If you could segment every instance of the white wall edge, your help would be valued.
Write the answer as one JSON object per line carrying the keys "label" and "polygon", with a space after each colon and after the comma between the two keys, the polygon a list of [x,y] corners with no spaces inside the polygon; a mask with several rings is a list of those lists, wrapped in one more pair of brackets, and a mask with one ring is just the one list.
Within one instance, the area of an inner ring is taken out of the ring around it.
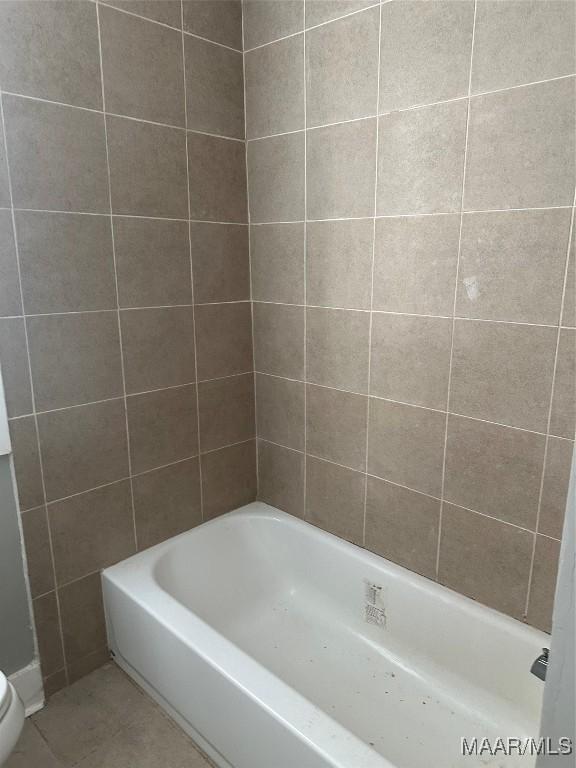
{"label": "white wall edge", "polygon": [[0,455],[5,455],[11,453],[11,443],[10,439],[5,398],[3,385],[1,367],[0,370]]}
{"label": "white wall edge", "polygon": [[39,662],[36,660],[27,666],[9,676],[9,680],[13,685],[24,705],[26,718],[43,708],[45,701],[41,670]]}

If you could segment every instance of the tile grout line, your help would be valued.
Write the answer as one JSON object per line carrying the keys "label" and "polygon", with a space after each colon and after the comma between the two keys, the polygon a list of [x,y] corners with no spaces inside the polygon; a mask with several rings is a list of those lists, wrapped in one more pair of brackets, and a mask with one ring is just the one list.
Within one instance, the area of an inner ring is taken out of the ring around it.
{"label": "tile grout line", "polygon": [[138,477],[158,471],[195,459],[199,459],[203,456],[221,451],[239,445],[250,442],[255,439],[254,435],[245,439],[206,450],[200,454],[196,453],[170,462],[139,471],[135,472],[131,475],[126,475],[96,486],[90,487],[65,496],[44,501],[42,504],[21,510],[21,514],[25,514],[41,507],[45,507],[103,489]]}
{"label": "tile grout line", "polygon": [[[232,304],[246,304],[250,301],[246,299],[241,300],[219,301],[214,302],[186,303],[158,305],[140,306],[122,306],[91,309],[85,309],[62,311],[43,312],[27,313],[27,317],[31,318],[38,317],[47,317],[67,315],[75,315],[98,314],[119,312],[128,312],[170,309],[178,309],[209,306],[216,306]],[[0,317],[0,319],[14,319],[23,317],[23,315],[6,315]]]}
{"label": "tile grout line", "polygon": [[[563,205],[547,206],[535,206],[524,208],[516,208],[467,209],[463,211],[463,215],[507,213],[560,210],[571,211],[572,205],[568,203]],[[377,214],[376,219],[389,219],[418,218],[442,216],[451,216],[456,217],[460,216],[460,210],[444,211],[440,210],[431,212],[403,212],[388,214]],[[374,217],[367,215],[361,216],[340,216],[324,218],[309,218],[307,223],[316,223],[342,221],[368,220]],[[287,220],[276,220],[256,221],[252,222],[252,226],[287,225],[304,223],[304,219],[291,219]],[[15,210],[37,210],[35,209],[20,209]],[[127,214],[115,214],[123,217]],[[52,211],[57,212],[67,213],[65,211]]]}
{"label": "tile grout line", "polygon": [[[535,206],[524,208],[469,209],[462,211],[465,216],[481,214],[514,213],[541,211],[566,210],[570,212],[573,206],[569,203],[564,205],[544,206]],[[98,216],[109,217],[109,212],[53,209],[30,208],[14,206],[14,212],[35,213],[45,213],[80,216]],[[460,211],[435,211],[433,212],[409,212],[377,215],[376,219],[389,219],[418,218],[442,216],[460,216]],[[112,212],[112,218],[140,219],[160,221],[183,222],[188,222],[187,218],[133,214],[122,212]],[[342,221],[371,220],[373,216],[350,216],[348,217],[334,217],[319,219],[307,219],[307,223],[316,223]],[[248,226],[248,222],[236,221],[222,221],[210,219],[190,219],[194,223],[229,226]],[[251,226],[287,225],[304,223],[304,219],[292,219],[288,220],[252,221]],[[12,210],[8,207],[0,207],[0,210]]]}
{"label": "tile grout line", "polygon": [[[459,315],[438,315],[410,312],[403,312],[388,310],[364,308],[298,304],[285,302],[257,300],[254,303],[260,304],[324,310],[341,312],[360,313],[370,313],[386,315],[436,319],[441,320],[450,320],[454,319],[460,321],[524,326],[557,329],[559,323],[541,323],[511,320],[473,317],[467,317]],[[232,303],[246,303],[244,302],[229,302]]]}
{"label": "tile grout line", "polygon": [[438,522],[437,545],[435,569],[435,579],[439,582],[440,572],[440,562],[445,500],[445,489],[450,403],[450,397],[452,385],[452,378],[456,321],[456,313],[462,244],[462,237],[464,217],[464,206],[466,183],[467,160],[469,137],[471,106],[471,95],[477,11],[477,4],[478,0],[474,0],[470,54],[466,123],[461,191],[459,231],[457,257],[452,310],[452,324],[447,387],[444,438],[441,480],[441,496]]}
{"label": "tile grout line", "polygon": [[[490,318],[470,317],[459,315],[440,315],[369,308],[332,306],[325,305],[303,304],[264,300],[241,299],[236,300],[182,304],[142,306],[121,306],[117,308],[83,309],[77,310],[27,313],[26,317],[30,318],[111,313],[118,311],[123,312],[129,312],[178,309],[211,306],[246,304],[252,303],[268,305],[343,312],[370,313],[397,316],[443,320],[450,320],[454,319],[459,321],[524,326],[557,329],[560,323],[546,323],[515,320],[509,320],[501,318]],[[0,320],[21,319],[24,315],[0,315]],[[559,326],[563,328],[572,326]]]}
{"label": "tile grout line", "polygon": [[138,539],[132,475],[132,468],[131,445],[127,404],[126,377],[120,307],[117,262],[114,227],[112,212],[113,208],[112,201],[112,190],[107,122],[105,112],[105,89],[102,50],[102,42],[99,1],[96,1],[96,20],[97,24],[102,104],[104,115],[104,131],[108,185],[110,226],[114,276],[117,310],[117,322],[121,368],[125,425],[127,445],[127,458],[133,529],[135,551],[138,551]]}
{"label": "tile grout line", "polygon": [[182,26],[181,28],[150,18],[126,9],[117,7],[107,2],[100,0],[102,6],[109,8],[113,10],[139,19],[174,31],[203,41],[239,54],[243,52],[233,47],[210,39],[184,29],[183,22],[183,14],[181,14]]}
{"label": "tile grout line", "polygon": [[[111,215],[107,212],[83,211],[33,208],[15,207],[15,212],[34,213],[43,213],[58,214],[80,216],[97,216],[108,217]],[[124,213],[120,213],[112,212],[112,218],[140,219],[156,221],[188,223],[189,219],[164,216],[143,215]],[[190,221],[194,223],[219,225],[228,226],[247,226],[246,222],[241,222],[221,221],[209,219],[191,219]],[[0,208],[0,210],[11,210],[8,208]]]}
{"label": "tile grout line", "polygon": [[[194,272],[191,235],[191,208],[189,154],[188,149],[188,133],[187,131],[185,148],[186,158],[186,184],[188,223],[187,229],[188,233],[189,264],[191,287],[191,298],[193,309],[194,378],[195,384],[197,447],[199,462],[199,477],[200,517],[204,522],[204,503],[203,472],[201,452],[200,418],[198,364],[197,324],[194,285]],[[184,0],[180,0],[180,9],[182,30],[181,31],[181,46],[183,81],[184,110],[185,125],[187,129],[188,117],[186,63],[184,28]]]}
{"label": "tile grout line", "polygon": [[524,612],[525,621],[529,611],[534,571],[537,540],[538,540],[545,476],[550,440],[550,433],[556,376],[562,327],[562,318],[568,284],[571,245],[574,232],[576,208],[576,186],[575,184],[572,212],[568,236],[562,294],[561,298],[559,320],[553,364],[549,406],[547,418],[546,435],[539,490],[538,503],[528,579]]}
{"label": "tile grout line", "polygon": [[233,141],[243,143],[244,139],[236,137],[199,130],[173,124],[150,120],[149,119],[126,114],[107,111],[103,104],[103,109],[98,109],[65,102],[57,101],[35,96],[12,92],[4,91],[6,95],[12,98],[20,99],[37,102],[54,106],[78,110],[91,113],[125,120],[183,132],[187,135],[191,133],[215,138],[228,141]]}
{"label": "tile grout line", "polygon": [[[372,349],[374,292],[376,246],[376,230],[378,199],[379,153],[379,119],[376,119],[375,148],[375,167],[374,186],[372,240],[370,289],[370,298],[368,342],[367,396],[365,421],[366,429],[365,452],[365,467],[362,534],[362,544],[366,547],[366,529],[368,494],[369,443],[370,429],[370,409]],[[376,111],[379,112],[380,104],[380,80],[382,37],[382,4],[379,8],[378,37],[377,78]]]}
{"label": "tile grout line", "polygon": [[[314,381],[306,382],[311,386],[361,397],[368,397],[372,399],[443,414],[447,414],[461,418],[535,435],[546,437],[548,433],[501,422],[493,421],[467,414],[412,402],[399,400],[377,394],[344,389]],[[111,402],[123,399],[123,394],[99,400],[83,402],[55,408],[38,411],[33,411],[8,417],[8,422],[54,413]],[[249,375],[253,373],[296,383],[304,384],[304,379],[298,379],[261,370],[249,370],[224,376],[198,380],[200,385]],[[190,381],[179,384],[160,387],[153,389],[127,393],[126,398],[131,398],[194,386],[196,382]],[[561,441],[574,442],[574,438],[556,434],[551,432],[549,436]],[[561,326],[561,330],[574,331],[572,327]]]}
{"label": "tile grout line", "polygon": [[[440,497],[412,487],[397,482],[385,477],[356,468],[350,466],[316,454],[309,454],[309,458],[342,468],[360,475],[365,475],[368,477],[411,492],[438,502],[441,501]],[[463,505],[454,503],[454,505],[466,511],[508,526],[514,528],[519,529],[531,534],[535,533],[533,530],[509,521]],[[303,450],[297,449],[274,441],[266,437],[261,437],[262,441],[297,454],[303,455]],[[554,541],[561,541],[554,537],[546,534],[537,534]]]}
{"label": "tile grout line", "polygon": [[[53,538],[48,513],[46,487],[39,428],[36,412],[36,398],[33,379],[29,340],[22,281],[19,247],[13,201],[13,192],[7,136],[4,113],[4,94],[0,89],[0,117],[2,129],[2,138],[4,142],[7,178],[11,210],[11,218],[14,241],[20,297],[22,308],[27,368],[30,381],[30,391],[36,437],[44,511],[44,515],[47,531],[52,575],[54,586],[60,646],[62,654],[66,684],[69,684],[69,677],[64,638],[61,603],[59,593],[56,587],[57,583]],[[34,642],[40,659],[38,641],[38,635],[35,622],[35,616],[30,616],[34,629]],[[20,505],[17,484],[16,483],[16,495]],[[31,591],[30,595],[33,610],[33,601]],[[12,465],[14,465],[14,457],[12,452]],[[18,523],[21,527],[21,519]]]}
{"label": "tile grout line", "polygon": [[[68,215],[79,216],[96,216],[109,217],[109,212],[67,210],[15,207],[15,212],[34,213],[44,213]],[[187,219],[157,216],[145,216],[133,214],[121,213],[112,213],[113,218],[144,219],[186,223]]]}
{"label": "tile grout line", "polygon": [[[541,432],[523,427],[488,420],[462,413],[432,407],[410,402],[397,400],[379,395],[373,394],[368,395],[367,392],[362,392],[335,387],[313,381],[308,381],[307,384],[313,386],[359,397],[364,397],[405,406],[409,408],[416,408],[442,414],[452,415],[458,417],[481,423],[489,424],[500,427],[504,429],[509,429],[543,437],[546,437],[546,432]],[[257,374],[301,384],[305,383],[303,379],[297,379],[268,372],[256,370]],[[552,434],[551,436],[559,440],[564,440],[570,442],[574,442],[574,438],[566,437],[559,435]],[[570,328],[567,330],[574,330]]]}
{"label": "tile grout line", "polygon": [[[306,26],[305,9],[304,10],[303,29],[298,31],[253,47],[245,50],[245,53],[249,53],[253,51],[261,49],[282,41],[288,39],[296,37],[310,31],[358,14],[379,6],[380,4],[379,0],[378,2],[374,2],[370,5],[328,20],[314,25]],[[303,0],[304,7],[307,0]]]}
{"label": "tile grout line", "polygon": [[260,484],[260,475],[258,441],[258,409],[256,380],[254,318],[252,259],[251,217],[250,206],[249,179],[247,129],[246,71],[245,38],[245,1],[241,0],[242,46],[243,101],[244,113],[244,153],[246,184],[246,200],[248,235],[248,257],[250,292],[250,313],[251,327],[252,361],[254,403],[255,460],[256,480],[256,498],[259,498]]}
{"label": "tile grout line", "polygon": [[307,255],[307,228],[308,224],[307,195],[307,143],[308,139],[307,124],[307,41],[306,29],[306,0],[302,1],[303,26],[303,60],[302,64],[303,88],[303,110],[304,132],[303,160],[304,168],[304,191],[303,252],[302,257],[304,306],[303,315],[303,376],[304,380],[303,397],[303,428],[304,450],[303,456],[302,503],[302,519],[307,520],[307,499],[308,493],[307,480],[308,462],[307,458],[308,446],[308,431],[307,427],[308,419],[308,400],[307,396],[308,384],[307,379],[308,375],[307,354],[307,309],[306,305],[308,300],[307,271],[308,262]]}
{"label": "tile grout line", "polygon": [[[122,400],[125,396],[120,394],[115,396],[94,401],[90,401],[79,403],[75,403],[65,406],[22,414],[8,417],[9,422],[32,417],[102,404]],[[160,393],[172,390],[195,386],[197,381],[190,381],[180,384],[170,385],[153,389],[134,392],[127,392],[126,399],[138,397],[145,395]],[[198,384],[203,384],[235,378],[251,374],[254,371],[244,371],[226,376],[198,380]]]}
{"label": "tile grout line", "polygon": [[248,142],[262,141],[273,138],[301,133],[307,130],[316,130],[330,128],[351,123],[373,120],[398,114],[477,98],[508,92],[514,90],[542,85],[552,82],[567,80],[576,77],[575,73],[569,74],[544,80],[530,82],[491,91],[455,97],[438,101],[418,104],[387,111],[344,120],[321,124],[293,130],[269,134],[248,139]]}

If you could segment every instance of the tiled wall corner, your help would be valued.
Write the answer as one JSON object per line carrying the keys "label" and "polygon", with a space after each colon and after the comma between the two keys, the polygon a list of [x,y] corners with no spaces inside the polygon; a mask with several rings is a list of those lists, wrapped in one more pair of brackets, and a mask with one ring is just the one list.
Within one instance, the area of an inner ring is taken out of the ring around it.
{"label": "tiled wall corner", "polygon": [[255,498],[255,428],[244,131],[241,2],[218,3],[217,16],[207,3],[189,0],[35,3],[24,1],[0,3],[0,80],[2,112],[0,166],[0,350],[43,675],[48,694],[104,662],[106,645],[99,572],[101,568]]}
{"label": "tiled wall corner", "polygon": [[410,0],[345,4],[304,0],[281,3],[244,1],[244,25],[250,230],[260,498],[542,629],[550,629],[553,588],[574,436],[574,276],[575,6],[569,2],[469,0],[423,3]]}

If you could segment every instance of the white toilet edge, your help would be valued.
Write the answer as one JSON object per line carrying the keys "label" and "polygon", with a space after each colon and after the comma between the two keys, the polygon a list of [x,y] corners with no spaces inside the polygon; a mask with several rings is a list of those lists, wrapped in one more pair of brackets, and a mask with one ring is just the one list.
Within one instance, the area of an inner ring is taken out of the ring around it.
{"label": "white toilet edge", "polygon": [[10,697],[0,720],[0,767],[12,752],[18,740],[23,727],[25,718],[23,705],[17,693],[12,684],[8,680],[8,687],[6,697]]}

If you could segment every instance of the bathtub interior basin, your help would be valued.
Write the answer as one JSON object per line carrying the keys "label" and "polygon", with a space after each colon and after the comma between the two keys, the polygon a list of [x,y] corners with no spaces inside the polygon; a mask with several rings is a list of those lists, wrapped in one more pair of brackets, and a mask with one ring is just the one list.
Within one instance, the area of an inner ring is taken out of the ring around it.
{"label": "bathtub interior basin", "polygon": [[[463,756],[461,738],[538,737],[543,684],[530,674],[530,664],[546,643],[545,635],[273,508],[257,502],[161,544],[107,570],[103,576],[111,646],[121,658],[156,689],[162,688],[160,672],[151,669],[150,658],[164,664],[161,648],[148,655],[139,654],[115,604],[131,600],[133,617],[144,613],[232,683],[326,760],[309,766],[428,768],[503,767],[532,766],[533,757]],[[229,765],[250,765],[227,744],[221,749],[207,725],[190,723]],[[173,700],[172,684],[159,694],[187,720],[191,720]],[[298,768],[306,768],[300,756]]]}

